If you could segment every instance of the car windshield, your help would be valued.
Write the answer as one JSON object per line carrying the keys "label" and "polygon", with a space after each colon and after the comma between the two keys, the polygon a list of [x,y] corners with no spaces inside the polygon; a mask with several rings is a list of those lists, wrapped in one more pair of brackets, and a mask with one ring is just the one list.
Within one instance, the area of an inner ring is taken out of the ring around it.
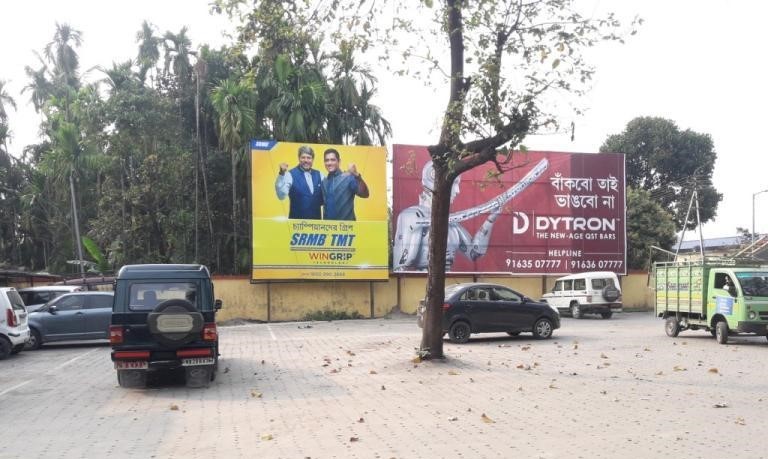
{"label": "car windshield", "polygon": [[172,299],[184,299],[191,302],[193,305],[197,305],[197,287],[196,283],[188,282],[165,282],[161,283],[135,283],[130,286],[130,299],[129,306],[130,310],[152,310],[161,302]]}
{"label": "car windshield", "polygon": [[768,296],[768,273],[764,272],[741,272],[735,274],[741,286],[743,294],[746,296],[753,296],[764,297]]}

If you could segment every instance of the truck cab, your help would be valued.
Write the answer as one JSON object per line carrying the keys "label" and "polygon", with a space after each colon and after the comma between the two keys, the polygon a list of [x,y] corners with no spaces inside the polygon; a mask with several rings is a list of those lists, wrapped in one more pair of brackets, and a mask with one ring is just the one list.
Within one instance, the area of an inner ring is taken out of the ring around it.
{"label": "truck cab", "polygon": [[665,332],[674,338],[680,331],[704,329],[708,331],[722,344],[727,344],[729,335],[750,334],[761,336],[768,336],[768,268],[756,264],[750,265],[748,261],[724,260],[699,262],[657,263],[654,268],[656,280],[656,315],[665,319]]}
{"label": "truck cab", "polygon": [[187,387],[206,387],[214,379],[218,364],[218,333],[214,316],[221,307],[221,300],[214,300],[214,292],[209,271],[205,266],[189,264],[125,265],[119,272],[115,282],[115,293],[109,335],[112,348],[111,358],[117,372],[118,382],[121,387],[145,387],[148,372],[184,370]]}

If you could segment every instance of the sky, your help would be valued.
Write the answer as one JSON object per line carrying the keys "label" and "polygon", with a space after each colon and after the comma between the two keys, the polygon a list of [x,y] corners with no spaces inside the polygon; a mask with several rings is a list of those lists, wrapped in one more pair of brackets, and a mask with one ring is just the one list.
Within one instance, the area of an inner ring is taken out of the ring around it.
{"label": "sky", "polygon": [[[637,116],[658,116],[672,120],[681,128],[712,135],[717,158],[713,180],[715,186],[723,195],[715,221],[702,225],[703,238],[735,236],[737,227],[752,228],[753,206],[756,233],[768,233],[768,161],[763,158],[760,144],[768,98],[763,21],[768,15],[768,3],[749,0],[718,1],[710,0],[578,0],[582,11],[613,11],[625,21],[638,14],[646,22],[624,45],[608,44],[589,54],[597,72],[590,92],[579,103],[587,112],[579,117],[563,112],[563,124],[575,123],[575,140],[568,135],[529,136],[523,143],[530,149],[575,152],[596,152],[608,135],[621,133],[628,122]],[[40,52],[53,37],[56,22],[67,23],[82,32],[83,44],[78,50],[82,71],[134,58],[137,50],[135,36],[145,18],[163,32],[187,26],[194,46],[204,43],[217,46],[230,42],[223,34],[233,28],[225,17],[209,15],[208,0],[136,0],[129,2],[86,0],[28,0],[3,9],[3,26],[0,30],[0,79],[5,80],[8,93],[15,99],[19,110],[9,112],[12,134],[11,153],[18,153],[25,145],[36,142],[39,117],[35,114],[27,94],[19,93],[28,82],[23,67],[39,65],[33,51]],[[379,80],[377,103],[393,127],[392,144],[434,144],[447,97],[447,87],[437,84],[426,88],[423,83],[389,75],[384,69],[373,69]],[[698,239],[698,230],[686,233],[685,240]],[[98,79],[101,75],[93,69],[87,78]]]}

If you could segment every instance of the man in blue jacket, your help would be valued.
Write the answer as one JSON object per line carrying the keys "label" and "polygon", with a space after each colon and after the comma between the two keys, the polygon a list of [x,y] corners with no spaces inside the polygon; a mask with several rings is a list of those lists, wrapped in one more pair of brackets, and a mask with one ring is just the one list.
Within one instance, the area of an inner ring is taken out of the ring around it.
{"label": "man in blue jacket", "polygon": [[308,146],[304,145],[299,148],[298,153],[299,164],[289,171],[287,163],[280,163],[279,168],[279,173],[276,180],[275,188],[278,199],[283,200],[288,196],[290,203],[288,219],[322,219],[321,208],[323,201],[320,185],[323,179],[322,173],[312,168],[314,157],[314,151]]}
{"label": "man in blue jacket", "polygon": [[341,220],[352,221],[356,220],[354,209],[354,200],[356,196],[363,198],[369,198],[369,190],[361,175],[354,164],[350,164],[347,172],[341,172],[340,165],[340,156],[337,150],[331,148],[324,151],[324,163],[328,173],[327,177],[323,179],[321,185],[324,203],[324,220]]}

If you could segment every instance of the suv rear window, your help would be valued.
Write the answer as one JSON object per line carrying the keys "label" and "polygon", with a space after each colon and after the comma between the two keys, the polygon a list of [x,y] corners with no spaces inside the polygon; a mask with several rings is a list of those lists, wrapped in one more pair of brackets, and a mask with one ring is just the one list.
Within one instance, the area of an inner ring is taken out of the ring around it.
{"label": "suv rear window", "polygon": [[133,311],[145,311],[152,310],[161,302],[172,299],[185,299],[189,301],[199,309],[197,298],[197,287],[196,283],[188,282],[165,282],[161,283],[135,283],[130,286],[129,309]]}
{"label": "suv rear window", "polygon": [[592,288],[592,289],[596,290],[600,290],[606,287],[606,286],[610,286],[615,287],[614,282],[612,278],[596,278],[591,280]]}

